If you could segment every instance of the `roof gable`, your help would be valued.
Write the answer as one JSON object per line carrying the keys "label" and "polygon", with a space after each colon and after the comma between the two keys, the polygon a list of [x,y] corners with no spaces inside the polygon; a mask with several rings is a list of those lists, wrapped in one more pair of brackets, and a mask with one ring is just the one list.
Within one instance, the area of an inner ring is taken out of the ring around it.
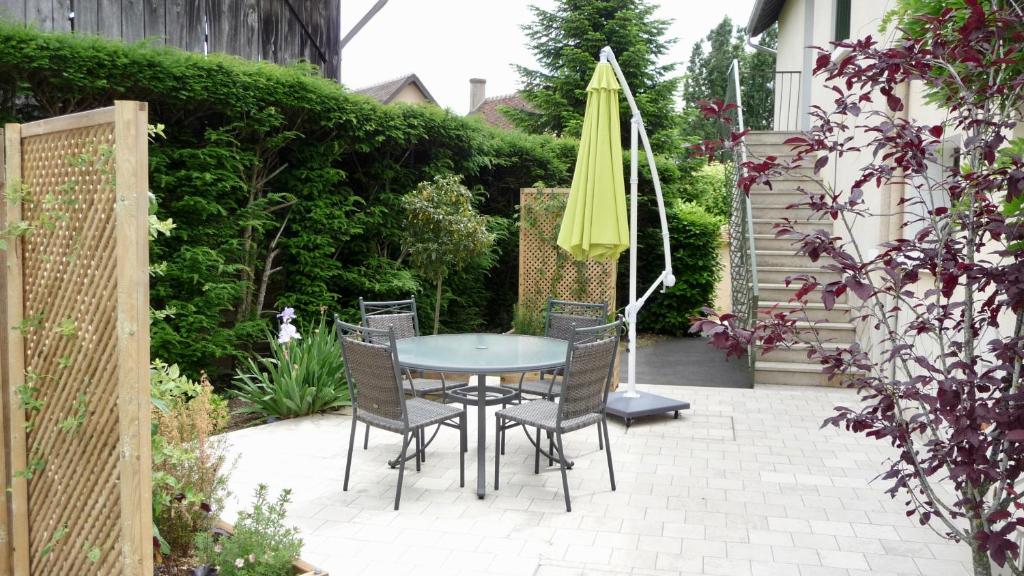
{"label": "roof gable", "polygon": [[410,84],[414,86],[421,92],[428,102],[437,105],[436,101],[416,74],[410,74],[375,85],[355,90],[354,92],[372,97],[380,102],[384,104],[390,103],[404,88]]}

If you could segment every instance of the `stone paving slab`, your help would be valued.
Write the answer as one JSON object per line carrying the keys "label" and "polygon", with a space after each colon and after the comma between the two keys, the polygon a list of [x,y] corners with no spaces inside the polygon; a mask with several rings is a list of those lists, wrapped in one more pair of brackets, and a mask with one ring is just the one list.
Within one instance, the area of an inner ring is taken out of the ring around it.
{"label": "stone paving slab", "polygon": [[[458,488],[457,432],[442,429],[420,473],[408,468],[400,512],[391,510],[397,474],[384,463],[398,452],[400,437],[378,430],[371,432],[370,450],[362,451],[360,427],[349,492],[341,492],[350,421],[347,415],[325,415],[283,421],[226,434],[232,457],[237,457],[225,519],[232,520],[239,506],[248,504],[258,483],[294,490],[289,520],[303,532],[305,559],[335,575],[637,575],[818,576],[969,575],[967,546],[949,543],[905,516],[901,501],[887,498],[882,482],[871,482],[892,452],[884,444],[819,426],[835,405],[857,403],[852,390],[760,386],[754,390],[642,385],[643,390],[690,401],[694,406],[677,420],[665,417],[640,420],[627,431],[616,419],[609,424],[618,491],[610,491],[605,458],[593,428],[566,435],[566,449],[577,464],[568,476],[574,511],[565,513],[558,466],[533,474],[533,454],[522,432],[509,431],[500,491],[493,491],[493,421],[488,422],[488,495],[482,502],[475,497],[475,434],[471,432],[465,488]],[[470,431],[475,431],[474,411],[470,411]]]}

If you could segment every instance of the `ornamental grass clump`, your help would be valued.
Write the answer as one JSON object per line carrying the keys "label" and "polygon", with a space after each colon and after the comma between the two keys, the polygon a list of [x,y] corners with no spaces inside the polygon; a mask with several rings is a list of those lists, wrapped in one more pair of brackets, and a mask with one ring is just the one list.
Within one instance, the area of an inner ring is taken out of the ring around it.
{"label": "ornamental grass clump", "polygon": [[267,485],[260,484],[255,493],[255,500],[250,511],[240,511],[231,535],[199,534],[196,539],[197,558],[204,563],[208,570],[212,568],[217,576],[289,576],[293,575],[292,564],[299,556],[303,544],[297,529],[285,525],[286,507],[290,502],[290,490],[283,490],[275,501],[269,500]]}
{"label": "ornamental grass clump", "polygon": [[277,336],[269,336],[270,357],[250,357],[244,363],[235,378],[234,396],[246,401],[247,406],[242,410],[268,417],[289,418],[332,410],[351,404],[350,393],[344,371],[344,364],[340,349],[334,334],[323,315],[302,334],[294,323],[296,317],[293,308],[287,308],[278,316],[281,322]]}

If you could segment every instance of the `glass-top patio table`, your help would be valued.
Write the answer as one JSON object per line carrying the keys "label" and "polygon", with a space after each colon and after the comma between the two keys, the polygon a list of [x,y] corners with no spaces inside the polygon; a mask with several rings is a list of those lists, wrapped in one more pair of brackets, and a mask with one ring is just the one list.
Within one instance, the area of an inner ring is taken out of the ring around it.
{"label": "glass-top patio table", "polygon": [[477,455],[477,494],[480,499],[485,496],[486,412],[486,406],[506,402],[514,395],[514,390],[486,386],[486,375],[513,372],[526,372],[564,367],[568,342],[546,337],[504,334],[472,333],[423,336],[397,340],[396,345],[400,365],[404,368],[452,373],[476,374],[476,383],[449,390],[449,396],[467,404],[476,403],[478,408]]}

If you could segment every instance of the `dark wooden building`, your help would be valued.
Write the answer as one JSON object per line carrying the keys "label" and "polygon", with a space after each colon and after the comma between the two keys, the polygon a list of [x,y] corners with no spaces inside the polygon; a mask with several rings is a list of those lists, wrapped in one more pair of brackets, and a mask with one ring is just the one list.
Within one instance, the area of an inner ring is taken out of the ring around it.
{"label": "dark wooden building", "polygon": [[265,60],[283,64],[306,60],[320,67],[325,77],[338,79],[340,72],[340,0],[0,0],[0,18],[30,24],[44,30],[99,35],[131,42],[146,40],[195,52],[223,52],[254,60]]}

